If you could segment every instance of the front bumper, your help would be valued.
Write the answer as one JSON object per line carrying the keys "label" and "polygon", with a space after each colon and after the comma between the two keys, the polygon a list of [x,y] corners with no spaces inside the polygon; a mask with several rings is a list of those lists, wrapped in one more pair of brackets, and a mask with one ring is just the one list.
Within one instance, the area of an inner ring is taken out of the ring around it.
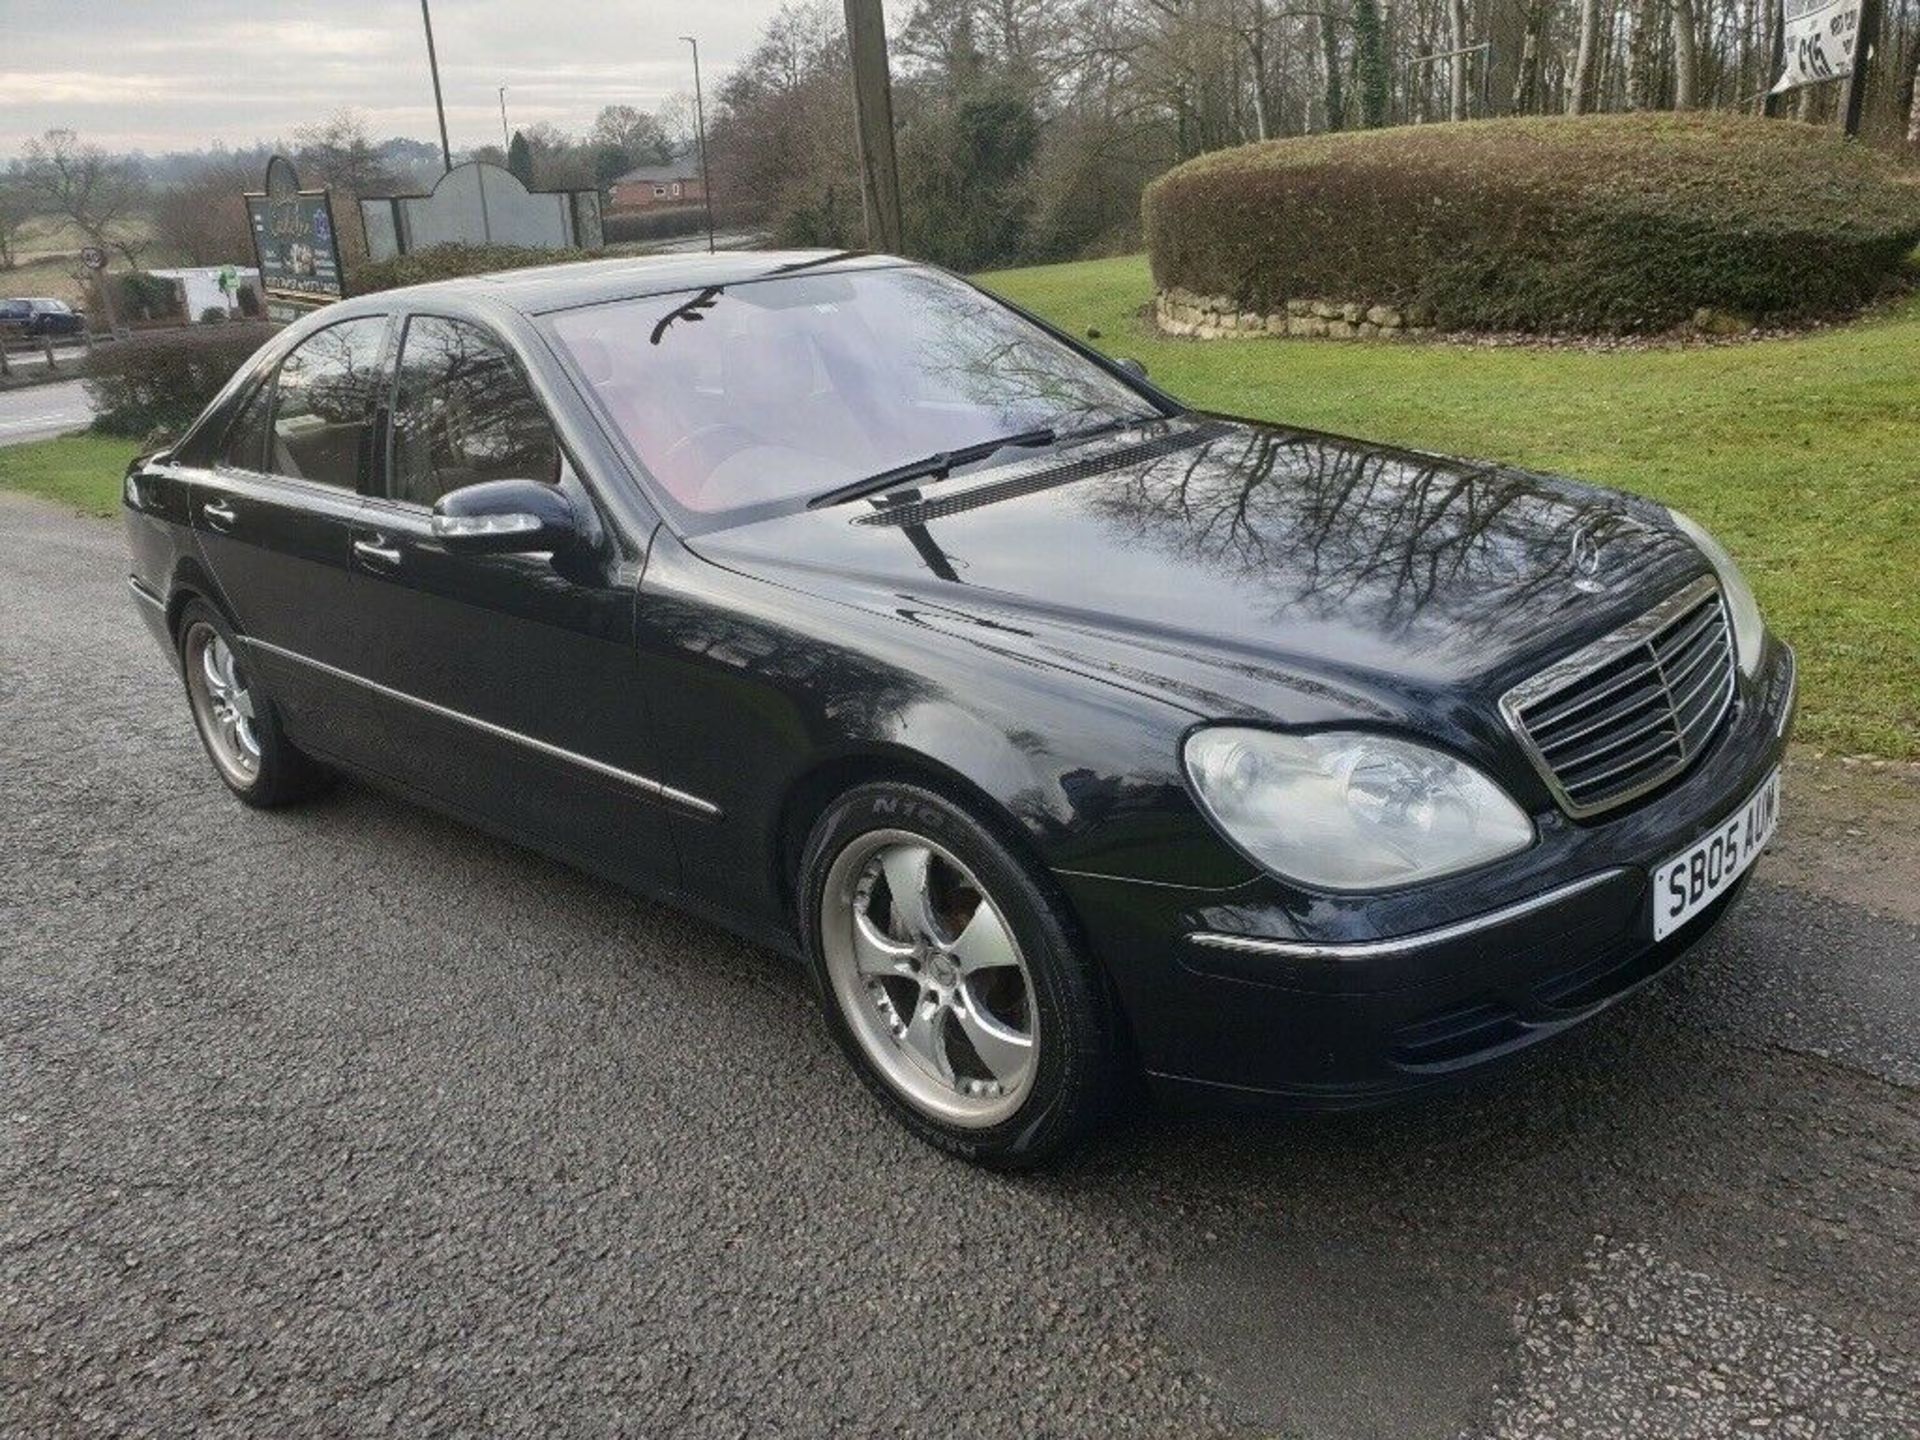
{"label": "front bumper", "polygon": [[1557,1034],[1591,1017],[1659,974],[1708,931],[1742,890],[1746,877],[1680,932],[1659,943],[1652,937],[1651,869],[1734,813],[1783,758],[1795,706],[1795,666],[1789,648],[1771,641],[1758,674],[1745,688],[1720,738],[1692,769],[1654,797],[1600,821],[1577,824],[1556,813],[1537,817],[1541,841],[1521,857],[1472,876],[1358,903],[1323,904],[1265,878],[1228,891],[1200,891],[1079,875],[1061,877],[1119,991],[1145,1068],[1159,1089],[1212,1102],[1359,1106],[1432,1085]]}

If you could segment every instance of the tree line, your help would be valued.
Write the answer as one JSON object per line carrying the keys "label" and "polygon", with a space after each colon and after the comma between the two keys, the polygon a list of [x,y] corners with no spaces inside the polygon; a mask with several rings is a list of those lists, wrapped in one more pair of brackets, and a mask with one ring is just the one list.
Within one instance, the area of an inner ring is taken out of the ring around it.
{"label": "tree line", "polygon": [[[1048,259],[1136,245],[1139,195],[1145,182],[1185,158],[1250,141],[1390,125],[1510,115],[1705,108],[1759,111],[1769,84],[1778,0],[1206,0],[917,0],[892,16],[892,64],[907,246],[911,252],[965,269],[1019,258]],[[715,199],[724,208],[757,207],[782,238],[797,243],[858,243],[863,230],[851,142],[848,59],[840,5],[827,0],[782,8],[751,55],[722,82],[712,136]],[[1867,142],[1920,159],[1920,113],[1913,87],[1920,56],[1920,0],[1886,0],[1862,134]],[[1841,86],[1828,85],[1787,98],[1785,118],[1832,124]]]}
{"label": "tree line", "polygon": [[[1381,126],[1506,115],[1701,108],[1758,110],[1768,86],[1780,0],[1128,0],[910,0],[889,14],[907,251],[958,268],[1101,253],[1138,245],[1139,193],[1152,177],[1192,155],[1251,141]],[[864,241],[844,18],[838,0],[807,0],[778,10],[750,54],[721,80],[708,114],[714,200],[723,222],[764,226],[783,244],[857,245]],[[192,264],[244,259],[252,253],[239,193],[259,186],[268,148],[151,160],[109,154],[65,129],[31,140],[0,181],[0,266],[10,265],[25,216],[52,213],[132,265],[156,246]],[[522,129],[511,148],[483,145],[466,156],[511,165],[540,188],[605,188],[626,169],[689,156],[695,143],[692,97],[677,94],[655,111],[611,104],[578,136],[545,122]],[[329,186],[344,221],[358,198],[425,190],[438,175],[437,148],[409,139],[374,140],[357,113],[344,110],[295,132],[289,144],[305,183]],[[1881,34],[1867,97],[1863,141],[1920,161],[1920,0],[1882,0]],[[1786,119],[1832,124],[1838,84],[1789,96]],[[349,264],[362,238],[350,219],[339,228]]]}

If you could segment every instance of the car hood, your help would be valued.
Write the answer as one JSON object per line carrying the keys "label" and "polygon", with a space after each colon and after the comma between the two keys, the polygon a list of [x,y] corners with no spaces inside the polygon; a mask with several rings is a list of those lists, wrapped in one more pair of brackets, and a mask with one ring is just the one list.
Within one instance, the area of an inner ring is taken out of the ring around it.
{"label": "car hood", "polygon": [[691,547],[711,562],[856,603],[883,607],[996,649],[1032,655],[1159,693],[1201,714],[1254,713],[1301,720],[1356,713],[1404,714],[1408,697],[1471,688],[1490,694],[1650,605],[1707,567],[1658,505],[1563,479],[1319,434],[1199,417],[1186,417],[927,485],[914,503],[867,501],[790,514],[694,537]]}

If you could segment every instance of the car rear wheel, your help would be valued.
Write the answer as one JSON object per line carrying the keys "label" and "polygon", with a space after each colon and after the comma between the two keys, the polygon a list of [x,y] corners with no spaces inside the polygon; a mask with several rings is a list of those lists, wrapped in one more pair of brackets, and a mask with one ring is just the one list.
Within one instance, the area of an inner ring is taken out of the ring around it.
{"label": "car rear wheel", "polygon": [[808,952],[831,1028],[866,1083],[919,1135],[946,1150],[979,1162],[1010,1167],[1035,1164],[1058,1154],[1086,1134],[1104,1110],[1112,1067],[1114,1019],[1101,977],[1074,938],[1069,916],[1002,839],[951,800],[917,786],[878,782],[843,796],[819,821],[803,855],[801,892]]}
{"label": "car rear wheel", "polygon": [[272,807],[301,799],[325,787],[331,776],[286,740],[269,696],[242,657],[239,642],[219,614],[196,600],[181,615],[179,630],[182,673],[195,726],[218,775],[240,800],[258,807]]}

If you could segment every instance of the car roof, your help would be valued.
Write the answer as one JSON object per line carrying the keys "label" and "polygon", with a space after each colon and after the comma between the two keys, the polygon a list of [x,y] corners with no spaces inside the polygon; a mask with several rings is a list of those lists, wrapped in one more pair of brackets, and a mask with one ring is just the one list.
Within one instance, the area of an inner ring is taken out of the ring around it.
{"label": "car roof", "polygon": [[803,251],[749,251],[612,258],[531,267],[456,278],[386,291],[365,299],[414,301],[453,294],[487,298],[529,315],[642,296],[774,278],[793,270],[819,271],[885,267],[908,263],[892,257],[855,251],[807,250]]}

